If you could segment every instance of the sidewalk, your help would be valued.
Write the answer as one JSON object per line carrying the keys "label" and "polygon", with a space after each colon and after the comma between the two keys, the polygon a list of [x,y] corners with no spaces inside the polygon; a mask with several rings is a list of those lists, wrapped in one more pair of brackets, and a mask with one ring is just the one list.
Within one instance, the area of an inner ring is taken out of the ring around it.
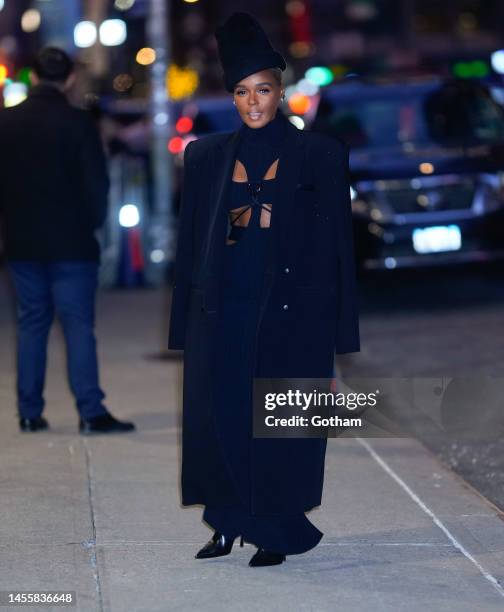
{"label": "sidewalk", "polygon": [[249,568],[247,564],[256,547],[236,545],[230,556],[212,560],[194,560],[194,555],[212,533],[201,521],[201,507],[181,508],[179,498],[179,430],[182,372],[181,360],[155,360],[166,336],[165,299],[159,292],[104,293],[100,296],[98,328],[103,387],[107,391],[109,409],[116,415],[136,421],[139,431],[131,435],[85,438],[76,435],[77,418],[66,383],[64,355],[59,328],[52,331],[46,399],[46,415],[52,426],[51,433],[19,434],[15,417],[13,324],[3,282],[0,287],[0,590],[76,590],[79,612],[223,611],[408,611],[504,611],[504,521],[496,509],[440,463],[415,440],[329,439],[323,505],[308,516],[325,534],[319,546],[305,555],[289,556],[284,564],[270,568]]}

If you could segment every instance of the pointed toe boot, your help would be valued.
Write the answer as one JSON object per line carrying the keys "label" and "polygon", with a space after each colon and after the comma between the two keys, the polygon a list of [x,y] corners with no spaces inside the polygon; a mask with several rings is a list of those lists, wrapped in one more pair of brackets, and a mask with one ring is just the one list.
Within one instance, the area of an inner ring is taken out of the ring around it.
{"label": "pointed toe boot", "polygon": [[261,548],[259,548],[249,562],[249,566],[254,567],[260,567],[264,566],[277,565],[283,563],[286,559],[286,555],[284,554],[274,552]]}
{"label": "pointed toe boot", "polygon": [[[216,531],[210,540],[198,552],[194,557],[198,559],[205,559],[218,557],[227,555],[231,552],[235,538],[231,538],[227,537],[223,534]],[[243,536],[240,540],[240,546],[243,546]]]}

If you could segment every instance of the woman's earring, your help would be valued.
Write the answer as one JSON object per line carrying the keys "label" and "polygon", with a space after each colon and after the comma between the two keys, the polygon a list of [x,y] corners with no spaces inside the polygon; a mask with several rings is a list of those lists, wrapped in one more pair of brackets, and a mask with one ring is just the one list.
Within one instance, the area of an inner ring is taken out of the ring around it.
{"label": "woman's earring", "polygon": [[236,105],[236,101],[234,100],[233,99],[233,104]]}

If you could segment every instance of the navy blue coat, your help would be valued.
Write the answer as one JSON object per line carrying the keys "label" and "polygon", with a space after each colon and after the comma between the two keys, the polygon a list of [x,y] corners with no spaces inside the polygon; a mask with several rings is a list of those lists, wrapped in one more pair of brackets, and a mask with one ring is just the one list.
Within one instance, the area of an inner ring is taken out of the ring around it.
{"label": "navy blue coat", "polygon": [[[273,233],[264,283],[255,346],[256,377],[289,378],[330,378],[333,373],[334,354],[360,351],[357,296],[348,167],[349,150],[346,144],[328,135],[299,130],[288,122],[275,181],[276,197],[270,219],[270,229]],[[233,171],[240,131],[208,136],[189,143],[184,154],[184,182],[180,216],[169,334],[169,349],[184,349],[182,461],[182,504],[224,504],[233,499],[215,424],[213,406],[218,396],[213,386],[215,357],[219,342],[216,325],[220,299],[220,274],[228,226],[226,199]],[[256,514],[277,514],[307,511],[321,503],[326,439],[302,438],[271,439],[253,438],[252,446],[251,487],[252,512]]]}

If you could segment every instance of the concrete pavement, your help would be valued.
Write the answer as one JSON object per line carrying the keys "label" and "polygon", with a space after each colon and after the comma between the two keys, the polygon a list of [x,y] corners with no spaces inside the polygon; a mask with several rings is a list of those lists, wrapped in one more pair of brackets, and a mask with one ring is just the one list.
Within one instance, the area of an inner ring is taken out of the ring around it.
{"label": "concrete pavement", "polygon": [[8,297],[2,284],[0,300],[0,590],[76,590],[79,612],[137,612],[207,610],[252,611],[258,610],[355,611],[504,611],[504,524],[502,514],[452,472],[444,468],[420,443],[407,439],[329,439],[323,505],[308,516],[325,534],[319,546],[305,555],[290,556],[283,565],[271,568],[249,568],[247,564],[255,549],[252,545],[236,546],[229,556],[208,561],[194,559],[194,554],[212,534],[201,520],[201,507],[181,508],[179,498],[179,430],[182,372],[180,359],[157,360],[166,335],[167,300],[161,292],[106,292],[99,296],[98,332],[103,386],[107,393],[107,404],[114,415],[135,420],[139,430],[136,434],[83,438],[76,433],[77,418],[65,379],[65,362],[59,329],[52,330],[45,411],[53,429],[47,433],[19,434],[15,417],[14,331]]}

